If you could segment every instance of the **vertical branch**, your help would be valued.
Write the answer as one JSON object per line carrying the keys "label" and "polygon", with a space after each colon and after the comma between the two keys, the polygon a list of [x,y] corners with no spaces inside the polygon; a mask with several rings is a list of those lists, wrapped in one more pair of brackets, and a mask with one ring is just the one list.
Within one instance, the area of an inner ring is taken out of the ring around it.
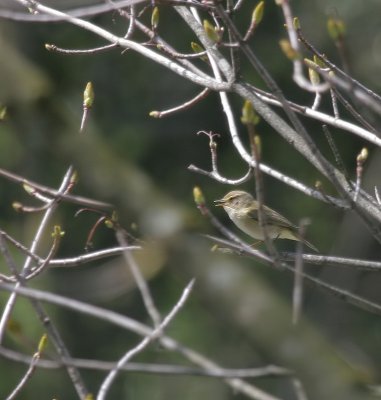
{"label": "vertical branch", "polygon": [[246,101],[243,107],[241,121],[247,126],[250,144],[254,167],[256,197],[258,202],[258,219],[260,227],[263,233],[265,244],[275,264],[279,266],[279,256],[269,236],[268,235],[266,223],[266,216],[264,212],[264,191],[262,175],[260,167],[261,159],[261,141],[255,130],[255,126],[259,122],[259,118],[255,113],[253,106],[250,102]]}
{"label": "vertical branch", "polygon": [[125,259],[126,263],[129,267],[141,294],[144,304],[148,313],[152,320],[155,327],[160,325],[161,318],[159,313],[156,307],[153,299],[147,284],[134,258],[129,250],[127,250],[128,244],[126,240],[124,231],[120,227],[116,227],[116,237],[118,242],[121,247],[125,248],[123,255]]}
{"label": "vertical branch", "polygon": [[[296,253],[295,266],[294,276],[293,299],[293,308],[292,321],[295,326],[298,322],[302,311],[303,295],[303,240],[297,241],[296,249],[297,249]],[[303,219],[300,224],[299,231],[300,238],[304,239],[307,221]]]}
{"label": "vertical branch", "polygon": [[118,362],[114,368],[112,369],[103,382],[100,388],[97,396],[97,400],[104,400],[110,388],[118,373],[121,369],[125,365],[136,355],[140,352],[144,350],[150,343],[161,336],[164,330],[184,305],[190,294],[194,284],[195,280],[193,278],[185,288],[180,298],[168,315],[164,318],[162,322],[158,324],[154,330],[149,334],[143,338],[139,344],[132,349],[127,352]]}

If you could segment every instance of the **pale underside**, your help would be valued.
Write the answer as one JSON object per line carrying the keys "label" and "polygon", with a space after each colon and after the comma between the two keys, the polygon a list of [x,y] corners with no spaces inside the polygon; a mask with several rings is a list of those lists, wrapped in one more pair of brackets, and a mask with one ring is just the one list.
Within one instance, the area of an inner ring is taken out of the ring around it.
{"label": "pale underside", "polygon": [[[259,224],[257,220],[253,219],[247,218],[247,214],[241,216],[235,211],[233,215],[233,211],[230,207],[224,206],[225,210],[229,216],[236,225],[239,228],[254,239],[263,241],[265,237],[264,233]],[[288,222],[288,226],[284,226],[284,229],[280,225],[276,226],[272,224],[267,222],[266,227],[266,233],[269,238],[274,239],[280,239],[299,240],[298,235],[293,233],[293,230],[296,229],[291,223],[284,218],[284,222]]]}

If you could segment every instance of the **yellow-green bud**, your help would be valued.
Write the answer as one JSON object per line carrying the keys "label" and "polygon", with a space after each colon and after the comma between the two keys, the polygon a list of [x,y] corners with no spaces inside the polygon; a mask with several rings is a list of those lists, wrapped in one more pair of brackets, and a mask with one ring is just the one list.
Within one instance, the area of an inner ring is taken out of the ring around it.
{"label": "yellow-green bud", "polygon": [[306,67],[313,68],[318,68],[318,64],[317,64],[313,61],[307,58],[304,58],[304,63],[308,66]]}
{"label": "yellow-green bud", "polygon": [[281,49],[286,56],[286,57],[292,61],[293,61],[297,60],[301,58],[300,54],[292,47],[290,42],[286,39],[283,39],[279,41],[279,46],[280,44]]}
{"label": "yellow-green bud", "polygon": [[367,160],[369,153],[368,155],[368,150],[365,146],[358,155],[357,158],[357,162],[362,164],[363,163]]}
{"label": "yellow-green bud", "polygon": [[208,20],[204,20],[203,23],[204,30],[206,34],[210,40],[216,43],[220,41],[220,37],[216,29]]}
{"label": "yellow-green bud", "polygon": [[154,30],[158,27],[159,21],[159,9],[156,5],[153,10],[152,12],[151,19],[151,25]]}
{"label": "yellow-green bud", "polygon": [[92,107],[94,100],[94,92],[92,82],[88,82],[85,89],[84,94],[84,101],[83,103],[84,107],[88,109]]}
{"label": "yellow-green bud", "polygon": [[115,228],[116,223],[117,225],[118,219],[118,213],[114,210],[112,213],[110,218],[105,219],[105,222],[104,222],[106,226],[107,227],[111,229]]}
{"label": "yellow-green bud", "polygon": [[29,185],[25,183],[23,185],[24,190],[30,195],[31,195],[35,193],[35,189]]}
{"label": "yellow-green bud", "polygon": [[294,17],[293,22],[294,29],[298,30],[301,29],[300,22],[298,17]]}
{"label": "yellow-green bud", "polygon": [[56,48],[56,46],[55,45],[46,43],[45,46],[46,50],[50,51],[54,51]]}
{"label": "yellow-green bud", "polygon": [[63,237],[65,234],[65,232],[60,229],[62,228],[58,225],[55,225],[53,229],[53,233],[51,234],[54,239],[55,237],[55,239]]}
{"label": "yellow-green bud", "polygon": [[45,350],[47,343],[48,338],[47,334],[43,334],[39,342],[38,347],[38,353],[40,354]]}
{"label": "yellow-green bud", "polygon": [[316,86],[319,85],[320,81],[320,77],[319,75],[314,69],[310,68],[308,69],[309,75],[310,80],[312,84],[312,85]]}
{"label": "yellow-green bud", "polygon": [[16,202],[16,201],[12,203],[12,208],[17,212],[21,212],[23,210],[23,206],[20,202]]}
{"label": "yellow-green bud", "polygon": [[196,53],[200,53],[204,51],[204,50],[199,44],[195,42],[191,42],[191,46],[192,50]]}
{"label": "yellow-green bud", "polygon": [[77,171],[75,170],[74,170],[70,178],[70,184],[77,184],[79,180],[79,175]]}
{"label": "yellow-green bud", "polygon": [[329,34],[331,38],[335,41],[343,37],[345,34],[346,29],[343,20],[336,18],[332,17],[328,19],[327,24],[327,29]]}
{"label": "yellow-green bud", "polygon": [[149,114],[150,117],[156,118],[160,118],[160,114],[162,114],[158,111],[151,111]]}
{"label": "yellow-green bud", "polygon": [[321,68],[325,68],[327,67],[323,60],[316,55],[314,55],[313,58],[314,62]]}
{"label": "yellow-green bud", "polygon": [[210,251],[211,249],[211,252],[216,252],[219,248],[220,247],[216,244],[215,244],[211,247]]}
{"label": "yellow-green bud", "polygon": [[114,222],[110,219],[105,219],[105,221],[104,222],[106,227],[110,229],[113,229],[115,226]]}
{"label": "yellow-green bud", "polygon": [[15,335],[19,335],[23,333],[23,329],[21,324],[17,321],[14,319],[12,318],[8,320],[6,327],[9,332]]}
{"label": "yellow-green bud", "polygon": [[194,200],[197,206],[201,206],[205,205],[205,199],[203,194],[201,190],[198,186],[195,186],[193,189],[193,194]]}
{"label": "yellow-green bud", "polygon": [[249,100],[245,100],[244,104],[242,108],[241,122],[246,125],[251,124],[255,125],[259,123],[260,119],[255,110],[252,104]]}
{"label": "yellow-green bud", "polygon": [[265,5],[264,1],[260,1],[256,6],[253,11],[252,16],[252,24],[257,25],[262,21],[264,12],[264,5]]}
{"label": "yellow-green bud", "polygon": [[0,105],[0,121],[4,121],[6,119],[7,115],[7,107],[5,106]]}
{"label": "yellow-green bud", "polygon": [[[192,50],[197,54],[198,53],[206,52],[205,51],[199,44],[195,42],[191,42],[191,46]],[[206,55],[205,54],[199,57],[204,61],[207,61],[208,59]]]}
{"label": "yellow-green bud", "polygon": [[257,133],[254,137],[254,142],[256,150],[257,155],[260,159],[261,157],[262,147],[262,143],[261,138]]}

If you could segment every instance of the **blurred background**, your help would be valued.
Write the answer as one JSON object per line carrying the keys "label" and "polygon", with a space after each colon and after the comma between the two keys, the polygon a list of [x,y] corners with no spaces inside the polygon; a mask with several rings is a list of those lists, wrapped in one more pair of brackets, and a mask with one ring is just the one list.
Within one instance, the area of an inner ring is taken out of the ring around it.
{"label": "blurred background", "polygon": [[[304,384],[308,399],[375,399],[380,376],[381,340],[381,317],[364,312],[307,284],[302,321],[296,326],[291,325],[291,298],[293,277],[246,258],[210,252],[213,243],[201,234],[218,234],[193,205],[192,190],[195,185],[201,186],[209,205],[232,188],[187,170],[190,164],[209,170],[210,160],[207,136],[195,134],[201,130],[218,132],[218,162],[221,174],[229,178],[238,178],[246,173],[246,167],[233,148],[217,93],[213,93],[190,109],[162,119],[151,119],[148,112],[171,108],[195,96],[201,89],[131,51],[112,50],[92,55],[66,55],[48,52],[44,45],[50,43],[67,49],[87,49],[107,44],[95,35],[63,22],[40,24],[0,19],[0,102],[8,107],[8,120],[0,125],[0,167],[45,185],[57,188],[69,164],[74,163],[80,178],[74,193],[115,204],[122,224],[144,249],[134,254],[148,281],[158,308],[165,316],[190,278],[197,278],[193,294],[184,309],[169,326],[168,334],[228,368],[258,367],[273,364],[292,369]],[[329,15],[343,18],[347,29],[346,44],[351,75],[376,92],[380,93],[381,46],[380,1],[363,0],[295,1],[291,2],[294,14],[299,17],[305,36],[334,62],[340,63],[336,48],[327,33],[326,22]],[[324,254],[379,260],[379,247],[357,217],[310,198],[271,178],[264,177],[266,203],[297,223],[302,217],[309,217],[308,238]],[[119,257],[71,269],[52,269],[34,282],[33,286],[108,308],[150,324],[139,293],[124,261]],[[140,339],[135,335],[88,317],[47,305],[48,311],[61,332],[73,356],[115,361]],[[196,377],[166,377],[132,373],[120,375],[110,394],[110,398],[165,399],[180,396],[185,400],[199,398],[242,399],[220,380]],[[267,1],[264,20],[251,41],[253,49],[290,100],[312,106],[314,96],[301,91],[291,80],[291,64],[280,51],[278,43],[285,35],[280,9],[271,1]],[[336,195],[308,162],[263,122],[257,126],[263,142],[263,162],[311,186],[322,179],[328,193]],[[16,214],[12,208],[13,201],[37,205],[19,186],[0,178],[0,222],[3,229],[26,245],[30,243],[41,218],[40,214]],[[65,232],[57,257],[75,256],[83,253],[89,231],[99,216],[88,211],[76,217],[77,205],[61,204],[51,224],[60,224]],[[346,268],[307,266],[308,272],[328,282],[381,304],[379,275]],[[19,299],[4,345],[31,355],[43,331],[28,302]],[[347,133],[331,128],[332,133],[351,177],[355,177],[356,156],[364,145],[368,146],[371,156],[364,175],[364,188],[373,193],[378,182],[380,158],[379,151]],[[75,393],[64,371],[39,370],[18,398],[75,398]],[[161,6],[159,34],[181,52],[190,52],[191,33],[169,7]],[[0,393],[5,397],[19,380],[26,367],[0,357]],[[265,378],[252,382],[280,399],[295,399],[289,379]],[[84,136],[79,135],[83,90],[88,81],[93,82],[96,98]],[[153,345],[135,361],[188,364],[181,356]],[[126,23],[116,12],[91,18],[94,22],[120,35],[124,35]],[[327,158],[334,161],[320,125],[310,120],[304,120],[306,127]],[[116,245],[112,231],[102,226],[93,237],[93,249]],[[244,32],[249,22],[252,4],[245,4],[237,17],[237,24]],[[103,374],[85,371],[84,376],[91,390],[97,393]],[[255,71],[243,62],[242,74],[252,84],[265,88]],[[238,123],[243,100],[231,95]],[[293,250],[295,244],[280,240],[276,247],[283,250]],[[50,240],[48,231],[40,253],[43,257],[49,249]],[[212,210],[226,225],[232,225],[220,209]],[[332,113],[328,96],[322,103],[322,110]],[[254,180],[240,187],[254,193]],[[15,251],[14,258],[22,266],[23,256]],[[6,303],[7,295],[0,292],[0,307]],[[4,2],[0,10],[10,9],[14,2]],[[0,272],[7,273],[6,265],[0,260]],[[245,127],[240,132],[245,143]],[[143,18],[149,23],[149,10]],[[85,2],[72,1],[74,7]],[[146,40],[138,33],[136,39]]]}

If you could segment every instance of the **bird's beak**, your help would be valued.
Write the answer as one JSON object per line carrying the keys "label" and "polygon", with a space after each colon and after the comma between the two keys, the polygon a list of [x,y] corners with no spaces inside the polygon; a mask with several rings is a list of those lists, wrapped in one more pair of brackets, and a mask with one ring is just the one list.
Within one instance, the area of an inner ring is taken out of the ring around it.
{"label": "bird's beak", "polygon": [[219,199],[214,201],[216,207],[217,206],[224,206],[225,202],[225,200],[223,199]]}

